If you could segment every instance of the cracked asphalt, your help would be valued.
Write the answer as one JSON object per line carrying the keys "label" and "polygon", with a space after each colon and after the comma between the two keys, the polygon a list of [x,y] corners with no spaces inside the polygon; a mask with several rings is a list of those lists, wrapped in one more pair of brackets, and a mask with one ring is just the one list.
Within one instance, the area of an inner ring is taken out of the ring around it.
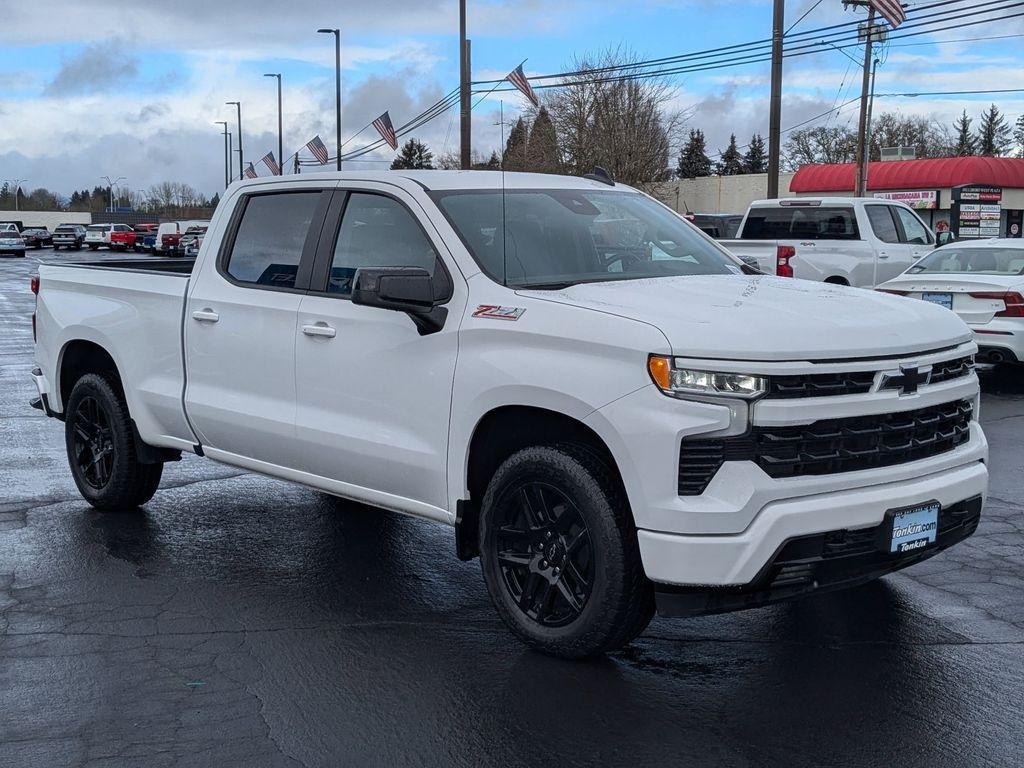
{"label": "cracked asphalt", "polygon": [[350,503],[193,457],[168,466],[161,489],[142,512],[97,514],[78,496],[66,466],[61,424],[30,409],[32,254],[25,260],[0,260],[0,766],[567,766],[667,764],[697,766],[1020,766],[1024,756],[1024,371],[985,374],[982,416],[991,445],[992,494],[974,538],[928,561],[857,590],[735,614],[680,621],[657,620],[629,649],[593,663],[564,663],[524,650],[503,627],[488,601],[477,563],[458,562],[449,529]]}

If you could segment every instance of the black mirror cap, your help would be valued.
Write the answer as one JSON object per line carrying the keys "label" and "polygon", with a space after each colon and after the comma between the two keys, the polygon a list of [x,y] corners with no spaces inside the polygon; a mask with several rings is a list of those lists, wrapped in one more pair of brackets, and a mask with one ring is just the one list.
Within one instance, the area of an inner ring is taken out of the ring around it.
{"label": "black mirror cap", "polygon": [[953,233],[947,230],[937,233],[936,238],[936,247],[941,247],[954,241]]}
{"label": "black mirror cap", "polygon": [[438,295],[440,287],[427,269],[414,267],[382,267],[378,268],[361,268],[355,273],[351,298],[353,304],[404,312],[412,319],[421,335],[437,332],[443,328],[447,315],[447,309],[437,303],[443,299]]}

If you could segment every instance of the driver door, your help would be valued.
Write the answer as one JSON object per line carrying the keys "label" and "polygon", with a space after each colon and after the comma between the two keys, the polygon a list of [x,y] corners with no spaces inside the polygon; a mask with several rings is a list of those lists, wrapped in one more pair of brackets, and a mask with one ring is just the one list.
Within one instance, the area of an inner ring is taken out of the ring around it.
{"label": "driver door", "polygon": [[[466,305],[466,287],[455,267],[449,271],[443,259],[450,257],[413,197],[393,186],[368,184],[335,193],[320,240],[311,288],[299,305],[296,340],[297,440],[304,470],[343,485],[330,488],[344,495],[391,508],[418,509],[423,515],[447,519],[447,449],[452,390],[458,344],[458,327]],[[360,267],[424,267],[448,287],[447,320],[441,331],[421,336],[410,318],[402,312],[352,304],[350,297],[353,278]]]}

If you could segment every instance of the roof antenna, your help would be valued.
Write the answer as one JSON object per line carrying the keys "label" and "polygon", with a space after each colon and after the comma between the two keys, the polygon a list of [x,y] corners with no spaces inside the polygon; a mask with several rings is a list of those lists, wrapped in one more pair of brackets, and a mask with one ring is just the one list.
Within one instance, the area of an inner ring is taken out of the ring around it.
{"label": "roof antenna", "polygon": [[608,171],[603,166],[595,166],[592,172],[583,176],[583,178],[599,182],[611,186],[615,186],[615,183]]}

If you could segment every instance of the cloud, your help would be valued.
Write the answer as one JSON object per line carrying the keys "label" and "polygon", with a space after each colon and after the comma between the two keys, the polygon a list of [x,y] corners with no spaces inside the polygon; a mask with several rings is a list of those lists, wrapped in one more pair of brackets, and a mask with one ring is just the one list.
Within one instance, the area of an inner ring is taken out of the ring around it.
{"label": "cloud", "polygon": [[113,39],[107,41],[90,44],[78,53],[62,61],[60,68],[54,78],[44,87],[44,96],[63,96],[101,93],[120,86],[137,77],[139,72],[139,61],[137,57],[125,52],[123,42]]}

